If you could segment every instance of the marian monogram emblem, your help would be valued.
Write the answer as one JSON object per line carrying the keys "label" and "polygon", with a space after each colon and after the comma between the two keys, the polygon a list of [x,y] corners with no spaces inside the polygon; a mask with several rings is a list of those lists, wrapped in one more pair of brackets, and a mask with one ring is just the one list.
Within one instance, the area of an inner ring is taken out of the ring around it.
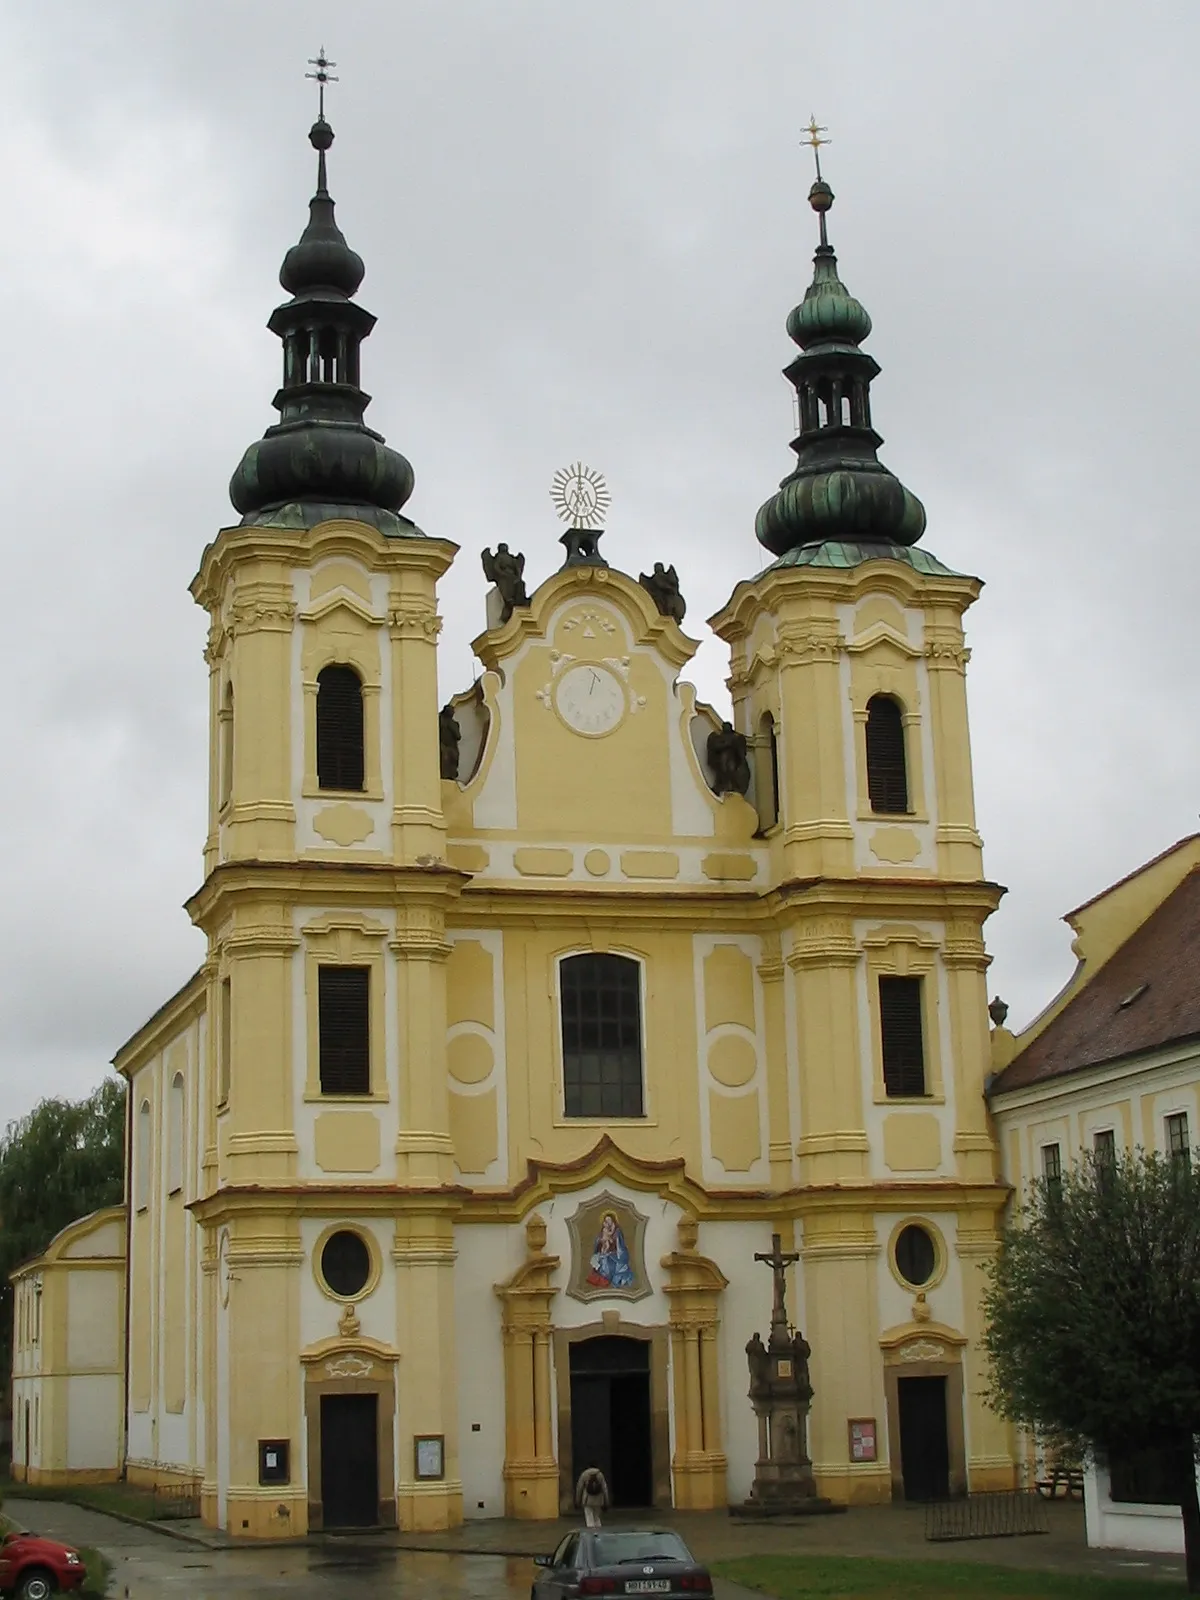
{"label": "marian monogram emblem", "polygon": [[325,1368],[328,1375],[333,1378],[367,1378],[373,1373],[374,1363],[370,1360],[348,1353],[325,1362]]}

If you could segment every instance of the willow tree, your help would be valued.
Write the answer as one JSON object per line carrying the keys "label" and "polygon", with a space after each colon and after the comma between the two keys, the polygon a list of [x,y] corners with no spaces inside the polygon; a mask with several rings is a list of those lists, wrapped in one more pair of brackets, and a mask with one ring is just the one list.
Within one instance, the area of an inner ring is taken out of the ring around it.
{"label": "willow tree", "polygon": [[1076,1443],[1088,1456],[1112,1462],[1137,1458],[1154,1463],[1182,1512],[1189,1593],[1200,1593],[1200,1513],[1196,1477],[1196,1442],[1200,1435],[1200,1169],[1186,1156],[1166,1157],[1138,1152],[1117,1158],[1087,1157],[1057,1182],[1037,1181],[1003,1237],[984,1299],[988,1325],[985,1341],[992,1363],[992,1404],[1008,1418]]}

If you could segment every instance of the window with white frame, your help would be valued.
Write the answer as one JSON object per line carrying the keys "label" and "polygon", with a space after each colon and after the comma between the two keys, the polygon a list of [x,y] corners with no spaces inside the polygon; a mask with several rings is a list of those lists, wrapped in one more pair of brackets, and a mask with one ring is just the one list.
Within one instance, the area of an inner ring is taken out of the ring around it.
{"label": "window with white frame", "polygon": [[1171,1158],[1190,1166],[1191,1153],[1188,1115],[1185,1110],[1167,1115],[1164,1120],[1167,1153]]}
{"label": "window with white frame", "polygon": [[1048,1194],[1052,1197],[1056,1197],[1061,1193],[1062,1173],[1060,1144],[1055,1142],[1042,1145],[1041,1152],[1042,1178]]}

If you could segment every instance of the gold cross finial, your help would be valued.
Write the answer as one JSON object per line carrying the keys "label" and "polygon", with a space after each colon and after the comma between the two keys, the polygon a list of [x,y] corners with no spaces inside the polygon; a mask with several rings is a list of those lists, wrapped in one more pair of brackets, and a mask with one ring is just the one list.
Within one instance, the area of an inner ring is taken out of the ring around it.
{"label": "gold cross finial", "polygon": [[801,141],[809,144],[813,148],[817,180],[822,181],[819,152],[820,147],[832,141],[828,139],[819,137],[828,131],[826,125],[817,125],[814,112],[810,117],[810,122],[806,129],[807,138]]}
{"label": "gold cross finial", "polygon": [[309,58],[308,64],[317,70],[305,74],[306,79],[317,81],[319,89],[319,120],[324,120],[324,95],[326,84],[340,80],[328,70],[338,64],[328,59],[322,45],[316,58]]}

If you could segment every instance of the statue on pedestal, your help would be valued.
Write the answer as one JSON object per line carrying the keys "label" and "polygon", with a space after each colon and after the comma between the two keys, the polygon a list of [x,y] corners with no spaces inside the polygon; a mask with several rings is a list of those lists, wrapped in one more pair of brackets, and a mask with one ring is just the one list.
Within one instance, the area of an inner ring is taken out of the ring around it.
{"label": "statue on pedestal", "polygon": [[799,1259],[798,1254],[782,1252],[780,1234],[772,1234],[772,1252],[754,1255],[773,1270],[774,1288],[770,1335],[766,1345],[757,1331],[746,1346],[750,1377],[749,1397],[758,1422],[759,1447],[750,1499],[735,1511],[737,1515],[778,1516],[842,1510],[817,1494],[807,1443],[807,1419],[813,1392],[809,1374],[810,1347],[798,1330],[789,1327],[785,1299],[785,1269]]}

